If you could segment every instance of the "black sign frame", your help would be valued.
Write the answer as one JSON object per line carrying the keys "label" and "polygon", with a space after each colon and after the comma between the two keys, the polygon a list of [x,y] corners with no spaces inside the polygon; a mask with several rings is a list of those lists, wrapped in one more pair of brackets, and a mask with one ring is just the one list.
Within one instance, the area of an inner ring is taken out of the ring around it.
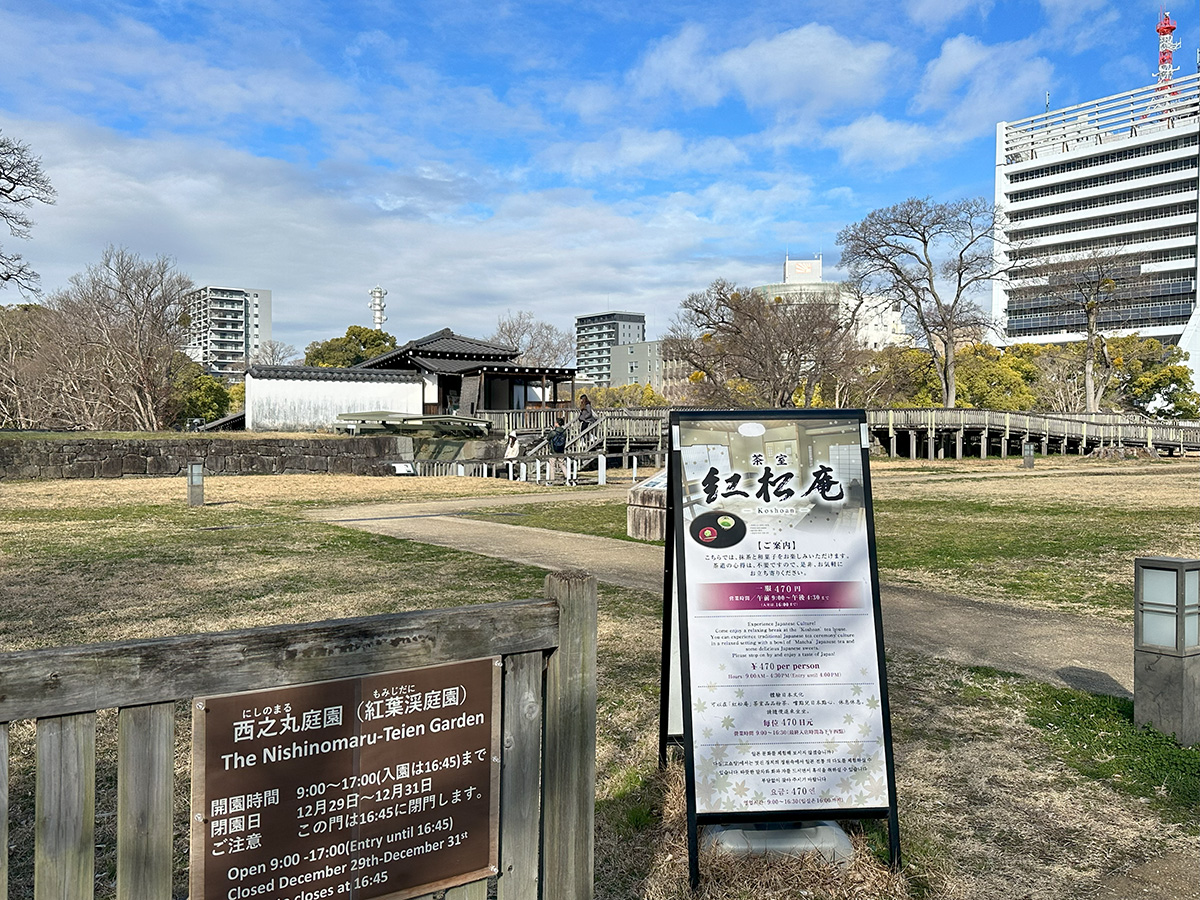
{"label": "black sign frame", "polygon": [[[831,819],[883,819],[887,821],[890,864],[898,870],[901,865],[897,801],[883,629],[866,428],[865,410],[804,410],[672,410],[670,414],[670,451],[668,460],[667,531],[665,545],[662,659],[659,736],[659,766],[666,766],[668,746],[682,744],[684,752],[689,878],[693,890],[699,886],[699,828],[706,824],[790,823]],[[887,781],[887,806],[818,808],[744,812],[730,811],[698,813],[693,711],[691,701],[693,684],[692,659],[688,625],[689,597],[685,546],[684,483],[686,476],[679,438],[681,425],[709,421],[745,422],[791,420],[802,423],[835,419],[857,427],[860,437],[863,503],[871,588],[870,593],[882,719],[882,741]],[[680,691],[682,696],[683,736],[669,734],[670,660],[671,631],[678,628],[682,662]],[[677,593],[677,609],[672,597],[672,588]]]}

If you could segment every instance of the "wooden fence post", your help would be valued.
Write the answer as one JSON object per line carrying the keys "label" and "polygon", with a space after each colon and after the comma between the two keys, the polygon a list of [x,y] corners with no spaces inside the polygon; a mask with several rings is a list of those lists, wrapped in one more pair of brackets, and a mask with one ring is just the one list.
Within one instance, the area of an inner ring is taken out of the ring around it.
{"label": "wooden fence post", "polygon": [[37,721],[36,750],[37,755],[34,896],[40,900],[88,900],[94,896],[95,746],[96,716],[93,712],[59,717],[42,718]]}
{"label": "wooden fence post", "polygon": [[6,899],[8,895],[9,799],[9,725],[0,723],[0,898]]}
{"label": "wooden fence post", "polygon": [[503,743],[503,764],[501,776],[500,870],[497,887],[499,900],[535,900],[539,895],[539,880],[541,801],[544,654],[540,652],[510,655],[505,660]]}
{"label": "wooden fence post", "polygon": [[560,605],[560,638],[558,648],[547,661],[545,755],[543,779],[543,899],[548,900],[592,900],[594,893],[594,828],[596,760],[596,724],[597,596],[596,579],[584,571],[567,571],[546,576],[545,595]]}
{"label": "wooden fence post", "polygon": [[117,900],[138,900],[170,897],[172,881],[172,813],[174,778],[174,703],[164,703],[122,709],[119,714],[117,872]]}

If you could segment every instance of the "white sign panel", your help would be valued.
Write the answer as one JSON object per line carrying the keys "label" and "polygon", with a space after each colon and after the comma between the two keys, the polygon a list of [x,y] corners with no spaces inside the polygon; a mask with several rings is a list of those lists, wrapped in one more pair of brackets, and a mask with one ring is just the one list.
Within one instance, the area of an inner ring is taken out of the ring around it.
{"label": "white sign panel", "polygon": [[778,412],[757,418],[683,418],[679,425],[681,556],[685,594],[685,683],[696,814],[710,815],[885,809],[891,796],[886,698],[881,675],[882,646],[876,619],[864,459],[859,418],[797,417]]}

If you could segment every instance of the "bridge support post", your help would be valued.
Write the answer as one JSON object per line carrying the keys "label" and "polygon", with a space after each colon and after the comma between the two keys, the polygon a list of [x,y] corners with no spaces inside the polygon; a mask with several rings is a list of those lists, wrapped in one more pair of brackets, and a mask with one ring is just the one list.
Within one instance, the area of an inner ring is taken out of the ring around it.
{"label": "bridge support post", "polygon": [[1000,459],[1007,459],[1008,443],[1009,435],[1007,430],[1002,434],[1000,444]]}
{"label": "bridge support post", "polygon": [[916,460],[918,451],[917,440],[917,433],[911,430],[908,432],[909,436],[909,450],[910,460]]}
{"label": "bridge support post", "polygon": [[897,438],[896,434],[893,430],[889,435],[889,457],[894,459],[897,455]]}
{"label": "bridge support post", "polygon": [[988,453],[989,434],[988,430],[985,426],[981,431],[980,438],[980,460],[986,460]]}
{"label": "bridge support post", "polygon": [[962,460],[963,456],[963,449],[964,433],[962,429],[960,429],[956,432],[955,439],[955,460]]}
{"label": "bridge support post", "polygon": [[927,458],[931,461],[935,458],[935,446],[937,435],[935,429],[931,426],[928,432]]}

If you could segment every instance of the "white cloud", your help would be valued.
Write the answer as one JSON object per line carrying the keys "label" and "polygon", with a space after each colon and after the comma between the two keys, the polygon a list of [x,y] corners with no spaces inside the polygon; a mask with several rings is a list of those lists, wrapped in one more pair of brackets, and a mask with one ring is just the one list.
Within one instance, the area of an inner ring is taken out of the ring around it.
{"label": "white cloud", "polygon": [[907,14],[912,21],[931,31],[937,31],[971,11],[977,11],[982,18],[992,10],[993,0],[906,0],[904,7]]}
{"label": "white cloud", "polygon": [[686,107],[711,107],[736,94],[749,108],[775,110],[779,115],[810,114],[836,108],[870,106],[886,92],[889,66],[896,60],[896,50],[883,42],[846,38],[828,26],[812,23],[718,53],[702,26],[689,23],[678,34],[655,45],[629,77],[635,93],[641,96],[676,95]]}
{"label": "white cloud", "polygon": [[[489,333],[504,310],[527,309],[563,328],[573,328],[573,316],[614,306],[646,311],[652,335],[662,332],[682,297],[732,269],[729,261],[758,244],[757,223],[804,200],[804,189],[782,185],[754,190],[714,187],[699,195],[676,194],[605,205],[584,190],[518,192],[508,185],[503,193],[448,168],[399,175],[354,173],[357,180],[343,185],[320,169],[315,171],[191,138],[130,138],[77,121],[57,124],[0,118],[4,133],[23,138],[40,154],[58,192],[58,205],[36,209],[33,239],[20,247],[51,292],[98,258],[107,243],[117,243],[145,256],[170,255],[195,281],[272,289],[275,337],[299,347],[343,332],[349,324],[369,324],[368,291],[378,282],[388,290],[389,329],[406,340],[447,326],[478,337]],[[392,213],[385,199],[388,186],[401,201]],[[4,291],[0,303],[19,302],[19,294]]]}
{"label": "white cloud", "polygon": [[945,131],[957,141],[964,141],[994,131],[996,121],[1022,117],[1036,111],[1045,93],[1054,83],[1053,67],[1047,59],[1033,54],[1028,43],[1012,43],[987,46],[972,36],[959,35],[945,41],[938,57],[928,63],[920,89],[913,101],[913,110],[919,113],[941,112]]}
{"label": "white cloud", "polygon": [[633,129],[620,129],[596,141],[577,144],[565,143],[552,146],[541,157],[547,168],[565,173],[576,179],[588,179],[614,173],[621,175],[638,173],[651,178],[692,171],[713,172],[744,162],[746,156],[732,141],[722,138],[710,138],[689,142],[676,132],[668,130],[648,131]]}
{"label": "white cloud", "polygon": [[890,172],[924,161],[945,157],[955,144],[948,143],[944,135],[935,129],[915,123],[888,120],[878,113],[873,113],[847,125],[831,129],[824,135],[823,142],[838,151],[843,162],[849,165]]}
{"label": "white cloud", "polygon": [[683,27],[677,35],[664,39],[653,46],[629,77],[635,96],[657,96],[664,93],[672,93],[678,96],[686,107],[711,106],[719,104],[729,90],[709,48],[705,29],[698,24],[688,24]]}
{"label": "white cloud", "polygon": [[304,157],[313,162],[325,156],[354,160],[372,158],[410,164],[432,154],[432,145],[449,133],[460,137],[459,147],[491,137],[535,133],[545,129],[540,114],[526,103],[506,103],[487,86],[451,83],[438,72],[405,58],[405,42],[373,31],[358,35],[341,54],[355,73],[369,64],[374,80],[343,77],[322,67],[298,46],[272,49],[271,39],[258,48],[242,46],[250,37],[242,32],[230,36],[231,46],[198,40],[188,43],[172,40],[140,22],[122,17],[110,22],[75,14],[49,19],[0,10],[0,30],[24,47],[22,65],[0,70],[0,85],[18,101],[12,113],[43,117],[55,108],[145,133],[201,131],[263,155]]}
{"label": "white cloud", "polygon": [[845,38],[827,25],[808,24],[765,39],[756,40],[744,47],[728,51],[719,58],[717,65],[749,106],[812,112],[838,108],[870,106],[886,92],[888,68],[894,57],[894,49],[885,43]]}

